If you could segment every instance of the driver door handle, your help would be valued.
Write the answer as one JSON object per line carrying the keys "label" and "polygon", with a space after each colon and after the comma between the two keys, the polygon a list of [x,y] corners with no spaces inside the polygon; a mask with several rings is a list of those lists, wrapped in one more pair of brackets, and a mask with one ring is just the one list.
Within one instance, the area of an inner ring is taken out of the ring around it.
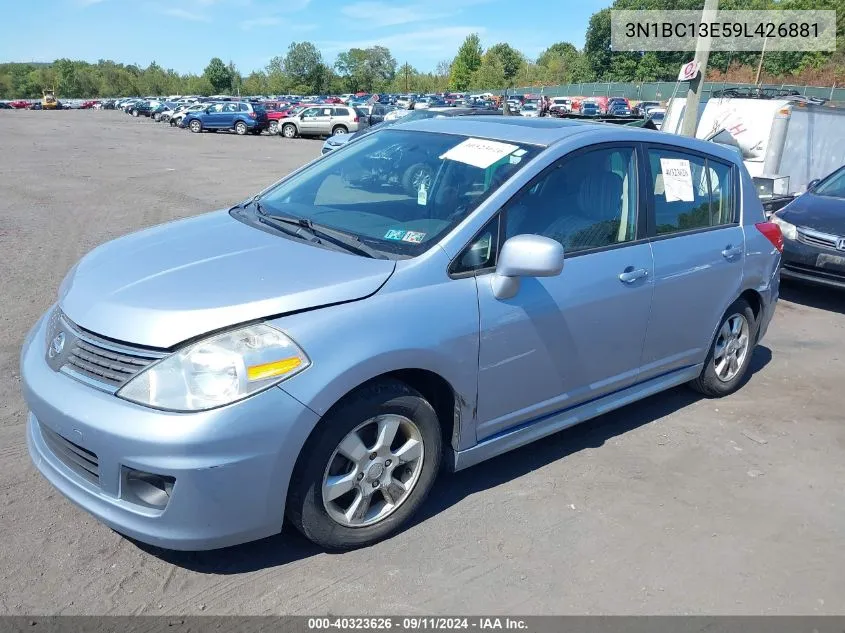
{"label": "driver door handle", "polygon": [[619,274],[619,278],[623,283],[630,284],[640,279],[646,278],[648,276],[648,272],[645,268],[635,269],[629,266],[623,272]]}

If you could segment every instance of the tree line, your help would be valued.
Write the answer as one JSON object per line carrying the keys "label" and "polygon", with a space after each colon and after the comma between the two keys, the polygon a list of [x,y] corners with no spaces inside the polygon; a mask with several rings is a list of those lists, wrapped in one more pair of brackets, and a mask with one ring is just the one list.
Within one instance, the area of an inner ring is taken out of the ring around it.
{"label": "tree line", "polygon": [[[689,52],[615,52],[610,49],[610,9],[702,9],[704,0],[615,0],[612,5],[591,15],[582,50],[568,42],[553,43],[533,60],[507,43],[498,43],[484,49],[478,34],[469,34],[453,57],[439,62],[433,71],[421,71],[406,63],[400,64],[386,47],[353,48],[339,54],[333,64],[327,62],[314,42],[292,42],[285,54],[272,58],[264,69],[242,74],[234,64],[215,56],[201,74],[182,74],[153,62],[147,68],[102,59],[95,63],[61,58],[49,64],[17,63],[0,64],[0,99],[40,97],[44,88],[55,88],[60,98],[108,97],[144,95],[190,94],[202,95],[221,94],[263,95],[272,94],[333,94],[362,92],[436,92],[448,90],[487,90],[598,81],[636,82],[675,80],[680,66],[692,56]],[[780,52],[765,54],[761,80],[774,83],[834,85],[845,81],[845,0],[720,0],[721,10],[802,9],[833,9],[837,11],[837,52]],[[757,52],[712,52],[707,79],[748,82],[754,75],[761,55]]]}

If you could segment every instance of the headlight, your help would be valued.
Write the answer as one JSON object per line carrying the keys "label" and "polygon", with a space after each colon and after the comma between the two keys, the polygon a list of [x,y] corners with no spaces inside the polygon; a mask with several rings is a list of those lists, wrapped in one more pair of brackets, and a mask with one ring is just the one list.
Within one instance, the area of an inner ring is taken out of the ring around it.
{"label": "headlight", "polygon": [[797,239],[797,231],[796,226],[792,224],[785,221],[779,217],[773,214],[770,219],[771,221],[779,226],[783,235],[787,239],[793,240]]}
{"label": "headlight", "polygon": [[191,345],[154,364],[132,379],[117,392],[118,397],[150,407],[184,412],[205,410],[235,402],[273,385],[302,371],[310,365],[308,357],[293,341],[280,331],[266,324],[258,324],[211,337]]}

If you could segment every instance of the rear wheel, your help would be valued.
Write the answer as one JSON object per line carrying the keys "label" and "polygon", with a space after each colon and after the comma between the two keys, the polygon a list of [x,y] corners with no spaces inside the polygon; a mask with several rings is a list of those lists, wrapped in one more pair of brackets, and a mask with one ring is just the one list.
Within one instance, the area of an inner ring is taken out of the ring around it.
{"label": "rear wheel", "polygon": [[278,133],[278,121],[274,120],[270,120],[268,128],[268,132],[270,135],[274,135]]}
{"label": "rear wheel", "polygon": [[240,121],[235,124],[234,129],[237,134],[242,136],[247,134],[248,130],[247,126],[244,122]]}
{"label": "rear wheel", "polygon": [[202,131],[202,124],[199,120],[195,119],[190,122],[189,126],[190,130],[194,133],[198,133]]}
{"label": "rear wheel", "polygon": [[292,124],[286,124],[282,126],[282,136],[290,139],[295,138],[297,133],[296,126]]}
{"label": "rear wheel", "polygon": [[442,446],[440,426],[433,408],[418,392],[396,380],[384,380],[366,386],[351,394],[325,416],[307,442],[298,459],[290,485],[286,511],[292,523],[309,539],[328,549],[349,549],[372,544],[394,533],[417,511],[432,487],[440,465]]}
{"label": "rear wheel", "polygon": [[752,308],[745,299],[738,299],[728,309],[722,319],[700,375],[688,384],[695,390],[708,397],[723,397],[737,390],[747,372],[757,337],[757,325]]}
{"label": "rear wheel", "polygon": [[337,125],[339,126],[335,126],[332,130],[332,135],[340,135],[347,134],[348,131],[346,127],[341,125]]}
{"label": "rear wheel", "polygon": [[139,116],[139,112],[137,109],[133,109],[130,114],[134,117],[138,117]]}

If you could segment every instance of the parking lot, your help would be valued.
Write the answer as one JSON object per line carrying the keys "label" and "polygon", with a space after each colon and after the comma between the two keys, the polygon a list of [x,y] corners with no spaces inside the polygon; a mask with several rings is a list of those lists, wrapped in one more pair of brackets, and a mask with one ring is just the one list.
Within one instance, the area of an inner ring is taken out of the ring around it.
{"label": "parking lot", "polygon": [[18,355],[25,332],[54,300],[61,278],[80,256],[102,242],[143,227],[234,204],[319,154],[320,140],[189,133],[113,111],[0,112],[0,482],[0,614],[362,614],[507,614],[845,614],[842,589],[845,584],[845,426],[845,294],[787,285],[767,337],[755,352],[750,380],[737,394],[720,401],[704,400],[685,388],[675,389],[457,474],[442,474],[420,516],[408,530],[373,547],[343,554],[324,554],[288,527],[280,536],[225,550],[196,553],[167,552],[126,540],[69,503],[30,464],[25,441],[25,407],[20,394]]}

